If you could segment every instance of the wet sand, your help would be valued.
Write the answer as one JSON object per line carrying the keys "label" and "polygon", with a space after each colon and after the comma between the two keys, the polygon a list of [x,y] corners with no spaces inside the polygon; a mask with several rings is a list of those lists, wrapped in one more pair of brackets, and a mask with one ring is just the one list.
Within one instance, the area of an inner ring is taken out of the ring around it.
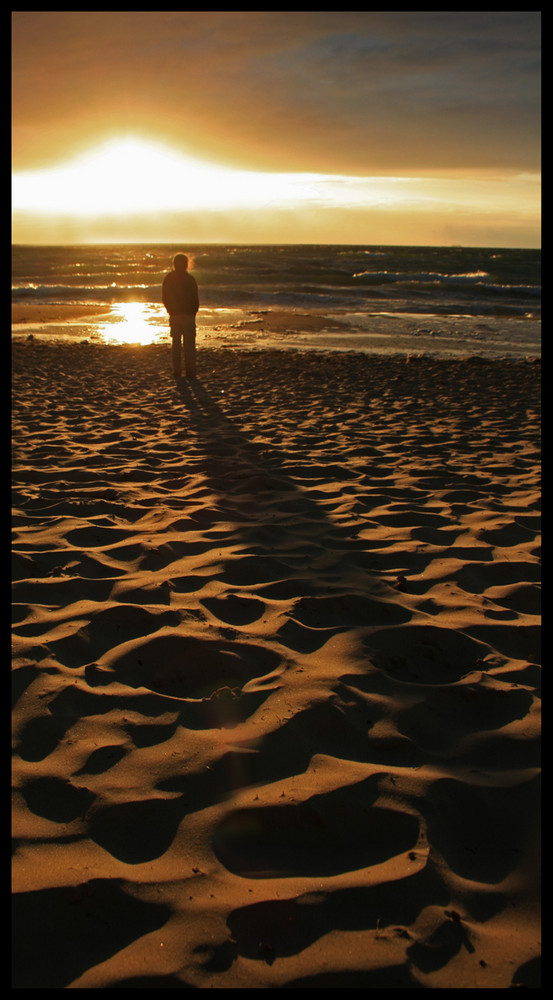
{"label": "wet sand", "polygon": [[42,324],[71,322],[79,319],[105,315],[110,312],[108,306],[103,308],[97,305],[53,304],[31,303],[12,303],[11,312],[12,324]]}
{"label": "wet sand", "polygon": [[[541,356],[540,322],[521,317],[500,317],[444,316],[409,313],[376,313],[312,310],[307,312],[289,308],[256,309],[203,307],[198,315],[198,343],[202,349],[227,348],[235,349],[349,352],[406,356],[410,354],[438,357],[536,358]],[[12,339],[15,343],[28,339],[42,343],[79,342],[102,345],[107,343],[158,344],[171,342],[166,312],[160,304],[119,302],[111,306],[44,303],[15,303],[12,307]]]}

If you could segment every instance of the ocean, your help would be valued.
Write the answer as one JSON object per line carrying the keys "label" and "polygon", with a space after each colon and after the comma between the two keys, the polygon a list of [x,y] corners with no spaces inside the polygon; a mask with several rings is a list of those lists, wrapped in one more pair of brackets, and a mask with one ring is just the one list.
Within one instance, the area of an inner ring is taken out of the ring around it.
{"label": "ocean", "polygon": [[[49,339],[86,339],[89,343],[164,342],[168,340],[167,317],[160,298],[161,282],[176,252],[184,249],[191,259],[191,269],[199,285],[201,306],[197,332],[222,343],[243,345],[248,319],[289,311],[290,328],[282,346],[340,348],[341,344],[364,350],[429,350],[433,353],[515,356],[540,354],[541,335],[541,252],[537,250],[427,247],[297,245],[227,246],[209,244],[188,246],[128,244],[96,246],[14,246],[12,253],[12,302],[17,308],[11,334],[17,338],[33,336]],[[68,307],[98,307],[104,316],[64,320],[60,314]],[[322,322],[307,329],[305,315],[329,318],[329,328]],[[264,347],[263,331],[258,322],[253,344],[247,346]]]}

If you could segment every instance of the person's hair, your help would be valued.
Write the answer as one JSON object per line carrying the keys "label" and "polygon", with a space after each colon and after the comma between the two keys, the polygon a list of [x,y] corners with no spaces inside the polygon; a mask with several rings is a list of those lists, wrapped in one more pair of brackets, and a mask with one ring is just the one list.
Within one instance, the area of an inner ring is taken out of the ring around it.
{"label": "person's hair", "polygon": [[189,261],[187,256],[183,253],[177,253],[173,260],[173,265],[176,270],[184,270],[188,268]]}

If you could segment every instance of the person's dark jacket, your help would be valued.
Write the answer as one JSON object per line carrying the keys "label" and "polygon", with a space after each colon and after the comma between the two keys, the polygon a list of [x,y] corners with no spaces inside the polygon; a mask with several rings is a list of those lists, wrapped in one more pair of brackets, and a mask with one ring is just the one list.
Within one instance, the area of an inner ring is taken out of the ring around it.
{"label": "person's dark jacket", "polygon": [[186,271],[179,273],[173,270],[164,277],[162,288],[162,297],[163,303],[169,315],[195,315],[199,308],[199,301],[197,284],[193,276]]}

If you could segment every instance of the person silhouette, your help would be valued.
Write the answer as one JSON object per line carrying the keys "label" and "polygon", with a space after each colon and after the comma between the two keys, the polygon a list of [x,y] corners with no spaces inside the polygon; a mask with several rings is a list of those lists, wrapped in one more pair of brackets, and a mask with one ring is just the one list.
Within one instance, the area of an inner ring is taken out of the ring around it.
{"label": "person silhouette", "polygon": [[198,287],[195,278],[188,272],[189,260],[185,253],[177,253],[173,260],[173,270],[164,277],[162,287],[162,300],[169,316],[169,322],[172,341],[172,355],[173,371],[176,378],[180,378],[182,374],[182,363],[181,340],[183,345],[185,370],[187,377],[196,377],[196,317],[199,307]]}

